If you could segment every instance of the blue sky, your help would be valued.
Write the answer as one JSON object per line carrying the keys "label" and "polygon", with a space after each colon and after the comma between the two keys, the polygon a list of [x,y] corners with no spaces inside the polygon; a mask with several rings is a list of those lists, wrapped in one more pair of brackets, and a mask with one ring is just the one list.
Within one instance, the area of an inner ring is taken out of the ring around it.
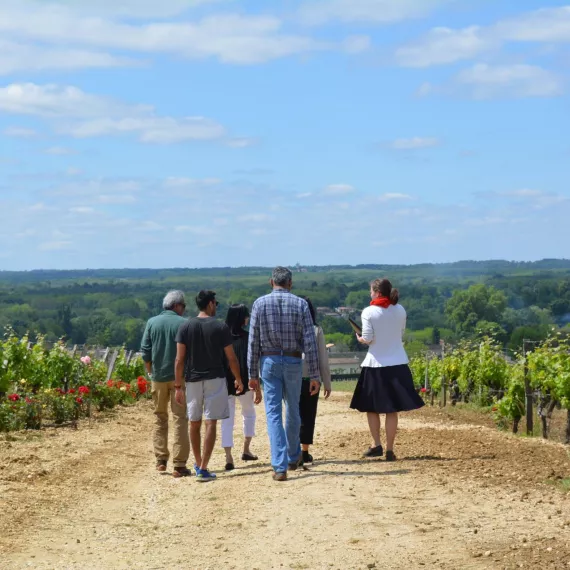
{"label": "blue sky", "polygon": [[547,257],[568,257],[570,201],[570,6],[562,2],[466,0],[250,0],[0,0],[0,269],[115,267],[190,267],[294,264],[414,263],[496,258],[531,260]]}

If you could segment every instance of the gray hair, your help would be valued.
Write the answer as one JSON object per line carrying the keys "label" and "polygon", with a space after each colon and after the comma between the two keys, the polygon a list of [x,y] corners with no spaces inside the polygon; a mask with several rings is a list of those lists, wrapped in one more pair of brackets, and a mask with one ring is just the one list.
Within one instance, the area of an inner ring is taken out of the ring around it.
{"label": "gray hair", "polygon": [[168,310],[172,309],[177,304],[185,305],[185,297],[183,292],[178,290],[175,290],[168,292],[164,298],[163,303],[163,309]]}
{"label": "gray hair", "polygon": [[273,269],[272,275],[272,279],[275,285],[282,287],[287,285],[288,283],[292,281],[292,273],[289,269],[284,267],[278,266]]}

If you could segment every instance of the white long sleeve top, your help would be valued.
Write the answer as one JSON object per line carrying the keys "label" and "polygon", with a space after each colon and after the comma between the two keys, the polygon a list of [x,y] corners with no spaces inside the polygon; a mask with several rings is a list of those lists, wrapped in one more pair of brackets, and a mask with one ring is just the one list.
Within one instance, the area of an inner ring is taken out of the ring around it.
{"label": "white long sleeve top", "polygon": [[[318,353],[318,361],[320,373],[320,379],[326,390],[331,390],[332,386],[331,381],[331,375],[328,352],[326,345],[325,335],[322,328],[319,326],[315,326],[315,333],[317,341]],[[309,368],[303,354],[303,377],[309,377]]]}
{"label": "white long sleeve top", "polygon": [[362,313],[362,338],[366,341],[371,343],[367,354],[361,366],[373,368],[408,364],[409,360],[403,345],[403,335],[405,330],[407,317],[405,309],[399,304],[392,305],[385,309],[377,306],[368,306]]}

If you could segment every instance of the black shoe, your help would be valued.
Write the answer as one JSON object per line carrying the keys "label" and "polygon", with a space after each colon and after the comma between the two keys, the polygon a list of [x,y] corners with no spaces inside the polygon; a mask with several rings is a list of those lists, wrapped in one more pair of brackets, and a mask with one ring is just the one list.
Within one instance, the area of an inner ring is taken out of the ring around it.
{"label": "black shoe", "polygon": [[389,450],[386,453],[385,461],[389,462],[393,462],[397,460],[397,459],[393,451]]}
{"label": "black shoe", "polygon": [[227,463],[225,466],[225,471],[230,471],[234,470],[234,464],[232,463]]}
{"label": "black shoe", "polygon": [[381,457],[383,454],[383,449],[381,445],[378,446],[373,448],[369,448],[362,456],[370,458],[375,457]]}
{"label": "black shoe", "polygon": [[242,456],[242,461],[257,461],[258,459],[258,457],[252,454],[248,453],[243,453]]}
{"label": "black shoe", "polygon": [[307,451],[303,451],[302,454],[303,461],[306,465],[307,463],[312,464],[313,462],[313,456]]}

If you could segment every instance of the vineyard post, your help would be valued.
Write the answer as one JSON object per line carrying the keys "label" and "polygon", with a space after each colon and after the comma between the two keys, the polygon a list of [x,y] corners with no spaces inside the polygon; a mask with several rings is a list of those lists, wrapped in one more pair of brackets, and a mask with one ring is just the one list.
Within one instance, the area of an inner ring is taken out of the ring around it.
{"label": "vineyard post", "polygon": [[426,363],[425,376],[424,387],[426,392],[426,394],[429,387],[429,354],[426,353]]}
{"label": "vineyard post", "polygon": [[444,363],[445,359],[445,343],[443,339],[440,340],[441,347],[442,369],[442,386],[441,403],[441,407],[446,407],[447,399],[447,381],[445,371],[445,367]]}
{"label": "vineyard post", "polygon": [[109,381],[111,379],[116,362],[117,359],[120,351],[116,350],[112,353],[111,358],[108,367],[106,381]]}
{"label": "vineyard post", "polygon": [[524,377],[526,400],[526,431],[529,436],[533,434],[533,397],[530,385],[528,366],[527,355],[527,341],[526,338],[523,342],[524,373]]}

